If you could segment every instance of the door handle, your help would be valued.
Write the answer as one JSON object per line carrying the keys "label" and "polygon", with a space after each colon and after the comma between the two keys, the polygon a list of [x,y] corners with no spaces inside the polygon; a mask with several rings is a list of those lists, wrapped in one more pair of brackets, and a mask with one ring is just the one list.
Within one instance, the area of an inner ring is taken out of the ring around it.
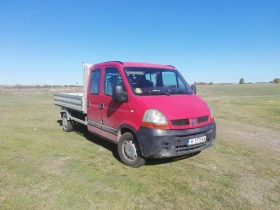
{"label": "door handle", "polygon": [[104,108],[104,104],[102,102],[99,106],[99,107],[102,111]]}

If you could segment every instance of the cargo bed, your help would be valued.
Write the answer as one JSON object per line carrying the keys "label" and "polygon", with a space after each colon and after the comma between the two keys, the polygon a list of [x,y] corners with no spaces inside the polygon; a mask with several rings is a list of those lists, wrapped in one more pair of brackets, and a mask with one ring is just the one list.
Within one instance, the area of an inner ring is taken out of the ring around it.
{"label": "cargo bed", "polygon": [[89,71],[93,64],[89,64],[83,63],[83,93],[58,93],[54,94],[54,101],[55,105],[59,106],[63,109],[66,110],[70,110],[79,112],[85,114],[87,113],[87,105],[86,107],[87,99],[87,95],[88,79]]}
{"label": "cargo bed", "polygon": [[84,106],[83,105],[84,98],[83,93],[56,93],[58,94],[54,94],[54,101],[55,105],[57,105],[62,107],[71,109],[77,111],[85,113],[86,110],[83,109]]}

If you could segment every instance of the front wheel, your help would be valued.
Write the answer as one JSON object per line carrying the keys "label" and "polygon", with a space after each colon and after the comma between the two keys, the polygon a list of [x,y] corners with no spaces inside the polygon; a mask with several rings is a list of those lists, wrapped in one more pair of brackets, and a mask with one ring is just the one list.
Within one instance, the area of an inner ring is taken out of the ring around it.
{"label": "front wheel", "polygon": [[123,163],[128,166],[135,168],[139,167],[145,164],[145,159],[142,157],[141,157],[137,141],[134,136],[130,133],[129,132],[125,132],[121,137],[118,143],[118,153]]}

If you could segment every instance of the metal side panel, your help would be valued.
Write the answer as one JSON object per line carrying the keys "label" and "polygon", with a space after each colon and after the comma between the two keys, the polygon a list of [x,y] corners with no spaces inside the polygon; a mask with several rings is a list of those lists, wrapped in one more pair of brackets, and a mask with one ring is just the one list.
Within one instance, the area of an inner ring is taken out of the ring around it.
{"label": "metal side panel", "polygon": [[87,112],[87,94],[89,75],[90,69],[93,65],[94,64],[89,64],[83,63],[83,93],[62,93],[54,94],[54,99],[55,105],[61,106],[66,108],[70,108],[84,113],[85,115]]}
{"label": "metal side panel", "polygon": [[83,107],[83,98],[84,98],[82,93],[61,93],[57,94],[54,94],[54,101],[55,105],[56,105],[68,108],[82,112],[84,112]]}

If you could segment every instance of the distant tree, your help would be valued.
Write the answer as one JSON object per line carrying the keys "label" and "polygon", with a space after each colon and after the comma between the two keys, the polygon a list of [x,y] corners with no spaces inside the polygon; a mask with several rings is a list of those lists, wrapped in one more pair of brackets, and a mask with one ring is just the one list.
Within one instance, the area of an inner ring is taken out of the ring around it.
{"label": "distant tree", "polygon": [[274,81],[274,83],[280,83],[280,79],[279,78],[275,78]]}
{"label": "distant tree", "polygon": [[194,85],[197,85],[197,82],[194,82]]}
{"label": "distant tree", "polygon": [[244,78],[242,78],[239,80],[239,84],[244,84],[245,82]]}
{"label": "distant tree", "polygon": [[210,83],[202,82],[196,82],[195,85],[208,85]]}
{"label": "distant tree", "polygon": [[210,82],[209,85],[212,85],[213,83],[214,82]]}

